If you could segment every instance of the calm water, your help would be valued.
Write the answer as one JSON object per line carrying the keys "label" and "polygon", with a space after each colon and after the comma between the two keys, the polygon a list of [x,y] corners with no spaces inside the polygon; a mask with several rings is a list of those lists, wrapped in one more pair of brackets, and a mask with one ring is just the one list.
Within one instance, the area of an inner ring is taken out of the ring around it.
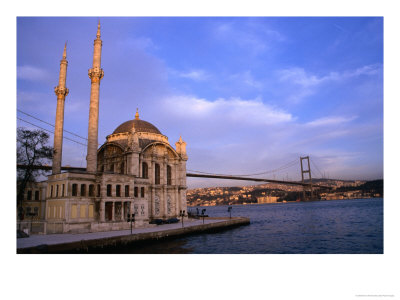
{"label": "calm water", "polygon": [[[242,205],[233,206],[232,216],[242,216],[249,217],[251,221],[250,225],[216,233],[196,235],[144,246],[137,248],[125,249],[124,253],[183,253],[206,254],[295,254],[306,253],[310,254],[327,253],[383,253],[383,198],[370,199],[341,200],[276,204]],[[216,207],[205,207],[209,216],[229,216],[226,205]]]}

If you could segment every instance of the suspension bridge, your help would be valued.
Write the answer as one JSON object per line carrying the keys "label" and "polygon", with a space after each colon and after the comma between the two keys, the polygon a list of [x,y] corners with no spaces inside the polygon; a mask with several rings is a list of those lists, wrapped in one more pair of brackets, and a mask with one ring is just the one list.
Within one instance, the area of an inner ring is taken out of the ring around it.
{"label": "suspension bridge", "polygon": [[[297,159],[285,164],[278,168],[272,170],[260,172],[259,173],[235,175],[227,174],[219,174],[200,171],[190,170],[186,173],[186,177],[216,179],[261,182],[289,185],[302,186],[303,188],[303,199],[307,200],[306,192],[310,193],[308,200],[313,199],[313,192],[316,188],[321,189],[332,189],[332,187],[319,184],[313,184],[311,174],[310,160],[323,179],[324,175],[313,161],[311,161],[309,156],[300,157],[301,181],[281,180],[267,178],[253,177],[262,175],[279,173],[279,172],[299,164]],[[83,137],[79,135],[64,129],[64,132],[72,135],[76,138],[79,138],[83,141],[78,141],[72,138],[64,137],[63,138],[81,145],[86,146],[87,138]],[[32,169],[51,170],[52,166],[45,165],[41,166],[27,166],[18,164],[17,168],[23,169],[30,168]],[[81,172],[86,170],[86,168],[79,167],[63,166],[61,170],[73,172],[74,171]],[[21,110],[17,109],[18,112],[33,119],[54,127],[54,125],[29,114]],[[22,118],[18,117],[19,120],[53,134],[54,132],[37,125]],[[307,162],[304,167],[303,161]]]}

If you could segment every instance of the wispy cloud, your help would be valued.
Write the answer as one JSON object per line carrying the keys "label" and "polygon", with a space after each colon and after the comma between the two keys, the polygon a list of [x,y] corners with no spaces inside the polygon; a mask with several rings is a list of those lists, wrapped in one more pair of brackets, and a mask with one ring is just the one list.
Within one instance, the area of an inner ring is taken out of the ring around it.
{"label": "wispy cloud", "polygon": [[74,113],[88,110],[87,104],[87,100],[85,99],[73,99],[73,101],[68,101],[68,102],[65,106],[65,113],[69,113],[73,114]]}
{"label": "wispy cloud", "polygon": [[284,69],[284,70],[279,71],[279,79],[282,81],[290,81],[290,82],[303,87],[310,87],[318,85],[329,78],[331,76],[319,77],[317,76],[312,74],[308,74],[303,68],[299,68],[295,67],[295,68]]}
{"label": "wispy cloud", "polygon": [[215,31],[215,35],[218,39],[227,40],[239,46],[245,48],[249,52],[256,54],[261,53],[268,49],[273,42],[282,41],[286,39],[282,34],[277,31],[270,28],[265,24],[253,21],[244,22],[236,22],[232,21],[230,22],[223,22],[216,26]]}
{"label": "wispy cloud", "polygon": [[279,78],[282,81],[289,81],[293,83],[306,88],[316,86],[326,82],[343,80],[364,75],[375,75],[379,73],[382,69],[381,65],[374,64],[365,66],[352,70],[348,70],[341,72],[334,72],[334,71],[322,76],[315,75],[308,72],[302,68],[295,67],[282,70],[278,72]]}
{"label": "wispy cloud", "polygon": [[342,82],[362,76],[374,76],[382,73],[382,65],[377,64],[363,66],[352,70],[347,70],[340,72],[333,71],[323,75],[319,75],[308,72],[303,68],[296,67],[283,69],[278,71],[277,74],[278,81],[287,84],[296,90],[288,98],[288,100],[294,103],[297,103],[309,96],[314,94],[322,85],[335,82]]}
{"label": "wispy cloud", "polygon": [[225,99],[222,98],[212,101],[192,96],[175,96],[166,99],[165,102],[168,107],[174,107],[173,112],[187,118],[209,118],[212,116],[218,116],[220,122],[228,121],[241,122],[255,125],[256,124],[268,124],[294,121],[294,117],[289,113],[263,103],[260,99],[244,100],[239,98]]}
{"label": "wispy cloud", "polygon": [[353,121],[354,120],[358,117],[356,116],[345,117],[341,116],[328,116],[330,117],[325,117],[317,119],[313,121],[309,122],[304,125],[309,126],[315,127],[318,126],[335,126]]}
{"label": "wispy cloud", "polygon": [[348,78],[355,77],[363,75],[372,76],[372,75],[376,75],[382,72],[382,65],[378,64],[372,64],[374,65],[369,65],[358,68],[354,70],[346,71],[343,73],[342,78]]}
{"label": "wispy cloud", "polygon": [[17,78],[19,79],[33,81],[46,81],[51,78],[50,73],[46,70],[42,68],[37,67],[30,65],[24,65],[22,66],[18,66],[17,69]]}
{"label": "wispy cloud", "polygon": [[241,73],[237,73],[230,76],[230,79],[234,81],[236,85],[237,84],[243,84],[249,87],[258,89],[262,88],[262,82],[254,78],[254,77],[251,71],[247,70],[247,71]]}
{"label": "wispy cloud", "polygon": [[147,37],[136,37],[134,38],[128,38],[124,40],[119,41],[119,44],[124,47],[130,47],[143,50],[147,50],[156,49],[157,47],[151,38]]}
{"label": "wispy cloud", "polygon": [[176,76],[189,79],[196,81],[204,81],[210,79],[212,76],[204,70],[198,69],[192,69],[194,70],[185,71],[181,71],[171,70],[170,74],[171,73]]}

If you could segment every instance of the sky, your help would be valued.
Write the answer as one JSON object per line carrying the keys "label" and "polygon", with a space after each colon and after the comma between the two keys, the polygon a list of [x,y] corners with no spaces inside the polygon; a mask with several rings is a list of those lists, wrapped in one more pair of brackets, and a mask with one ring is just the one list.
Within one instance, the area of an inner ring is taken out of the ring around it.
{"label": "sky", "polygon": [[[58,82],[59,66],[65,42],[67,42],[67,85],[69,92],[65,102],[64,129],[86,138],[89,109],[90,80],[87,74],[92,62],[93,46],[99,19],[101,24],[103,78],[100,87],[99,145],[122,123],[133,118],[138,107],[141,119],[152,123],[166,136],[173,148],[180,135],[187,144],[188,159],[187,166],[188,172],[199,171],[212,173],[240,175],[266,173],[257,177],[276,179],[301,180],[300,156],[310,156],[313,178],[353,179],[370,180],[383,178],[383,17],[73,17],[17,17],[17,117],[50,130],[52,127],[24,114],[28,114],[52,124],[55,120],[56,100],[54,89]],[[86,146],[64,139],[62,165],[86,167]],[[188,178],[188,187],[244,185],[254,183]],[[34,129],[32,125],[17,119],[17,125]],[[65,137],[81,142],[86,141],[65,132]]]}
{"label": "sky", "polygon": [[[353,299],[355,295],[393,294],[397,291],[393,267],[398,260],[398,161],[398,120],[399,20],[394,1],[349,0],[261,1],[214,1],[97,1],[94,9],[93,2],[73,0],[66,2],[20,0],[8,3],[2,11],[0,30],[2,34],[2,91],[7,90],[0,107],[4,139],[15,140],[15,125],[30,125],[23,122],[15,122],[15,115],[51,130],[50,126],[15,112],[16,108],[54,124],[56,99],[53,89],[57,85],[59,66],[65,41],[68,41],[68,67],[67,86],[70,91],[66,101],[65,129],[87,137],[87,127],[90,84],[87,72],[91,66],[93,46],[98,18],[22,18],[17,16],[92,15],[203,16],[213,15],[344,16],[383,16],[385,36],[385,99],[383,103],[383,19],[359,17],[295,18],[168,18],[115,18],[101,17],[103,48],[102,64],[105,74],[100,87],[100,143],[122,122],[133,118],[137,106],[142,118],[154,124],[167,136],[173,146],[180,134],[188,144],[188,169],[237,174],[257,173],[278,168],[307,154],[321,171],[331,178],[378,178],[383,176],[383,104],[385,108],[385,219],[385,255],[381,257],[313,256],[235,256],[235,264],[230,256],[194,256],[189,258],[189,264],[206,266],[187,276],[181,276],[188,261],[181,256],[142,256],[130,263],[123,257],[112,257],[110,263],[101,264],[85,256],[56,261],[63,270],[56,278],[47,276],[54,263],[48,264],[42,260],[29,261],[39,276],[52,283],[46,289],[59,293],[61,278],[80,275],[73,266],[77,263],[87,268],[73,292],[103,298],[110,295],[105,289],[87,289],[88,284],[102,282],[105,271],[126,273],[127,277],[107,277],[107,285],[130,286],[132,279],[144,287],[136,292],[151,290],[169,299],[165,292],[179,277],[181,293],[193,293],[193,282],[203,282],[207,278],[206,292],[234,299],[268,294],[277,299]],[[15,255],[15,231],[5,230],[3,253],[8,254],[5,266],[13,292],[25,261]],[[64,139],[63,164],[85,166],[86,147]],[[163,266],[172,275],[156,282],[162,289],[154,289],[154,280],[142,280],[155,274],[151,265]],[[264,176],[300,178],[300,169],[298,165],[279,173],[269,173]],[[188,177],[188,186],[245,184],[241,182],[195,181]],[[262,269],[271,270],[270,283],[265,289],[265,276],[242,276],[239,284],[231,285],[238,280],[237,274],[259,274]],[[15,222],[15,215],[6,213],[3,228],[10,228],[9,224]],[[283,279],[289,268],[293,274],[290,290]],[[25,281],[26,290],[37,288],[37,280]],[[4,159],[7,170],[15,170],[15,161]],[[15,177],[3,172],[8,185],[15,185]],[[113,289],[112,294],[126,296],[126,289]],[[9,157],[15,154],[13,147],[3,147]],[[305,288],[310,285],[301,278],[313,278],[313,289]],[[127,263],[142,272],[130,272]],[[15,207],[12,201],[5,201],[11,211]],[[330,285],[334,280],[339,288],[332,290]],[[13,126],[13,133],[3,130]],[[65,134],[72,139],[81,139]]]}

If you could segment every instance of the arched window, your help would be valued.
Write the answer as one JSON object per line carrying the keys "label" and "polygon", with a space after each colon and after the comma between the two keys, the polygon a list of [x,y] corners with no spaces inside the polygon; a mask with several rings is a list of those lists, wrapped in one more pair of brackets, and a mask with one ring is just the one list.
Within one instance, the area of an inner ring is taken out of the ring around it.
{"label": "arched window", "polygon": [[125,197],[129,197],[129,185],[125,185]]}
{"label": "arched window", "polygon": [[137,199],[138,195],[138,187],[134,187],[134,197],[136,197]]}
{"label": "arched window", "polygon": [[56,197],[60,196],[59,195],[59,186],[57,183],[56,188]]}
{"label": "arched window", "polygon": [[113,185],[109,184],[107,186],[107,196],[110,197],[112,192],[112,186]]}
{"label": "arched window", "polygon": [[53,196],[53,185],[51,185],[50,194],[50,198],[54,197]]}
{"label": "arched window", "polygon": [[37,200],[38,202],[39,198],[39,191],[35,191],[35,200]]}
{"label": "arched window", "polygon": [[97,197],[100,197],[101,187],[99,183],[97,186]]}
{"label": "arched window", "polygon": [[144,178],[148,178],[148,166],[146,162],[143,162],[142,165],[142,177]]}
{"label": "arched window", "polygon": [[94,184],[90,184],[89,187],[89,197],[94,197]]}
{"label": "arched window", "polygon": [[172,173],[171,168],[168,164],[167,169],[167,185],[171,185],[172,183]]}
{"label": "arched window", "polygon": [[32,191],[29,190],[27,193],[27,199],[28,201],[32,200]]}
{"label": "arched window", "polygon": [[80,195],[84,197],[85,195],[86,197],[86,185],[85,184],[81,184],[81,191]]}
{"label": "arched window", "polygon": [[121,185],[116,185],[116,197],[121,197]]}
{"label": "arched window", "polygon": [[77,184],[72,184],[72,196],[77,196]]}
{"label": "arched window", "polygon": [[125,165],[123,161],[120,166],[120,173],[123,174],[125,173]]}
{"label": "arched window", "polygon": [[145,197],[145,191],[144,187],[141,187],[141,196],[142,198]]}
{"label": "arched window", "polygon": [[160,166],[159,164],[155,164],[155,184],[160,184]]}

